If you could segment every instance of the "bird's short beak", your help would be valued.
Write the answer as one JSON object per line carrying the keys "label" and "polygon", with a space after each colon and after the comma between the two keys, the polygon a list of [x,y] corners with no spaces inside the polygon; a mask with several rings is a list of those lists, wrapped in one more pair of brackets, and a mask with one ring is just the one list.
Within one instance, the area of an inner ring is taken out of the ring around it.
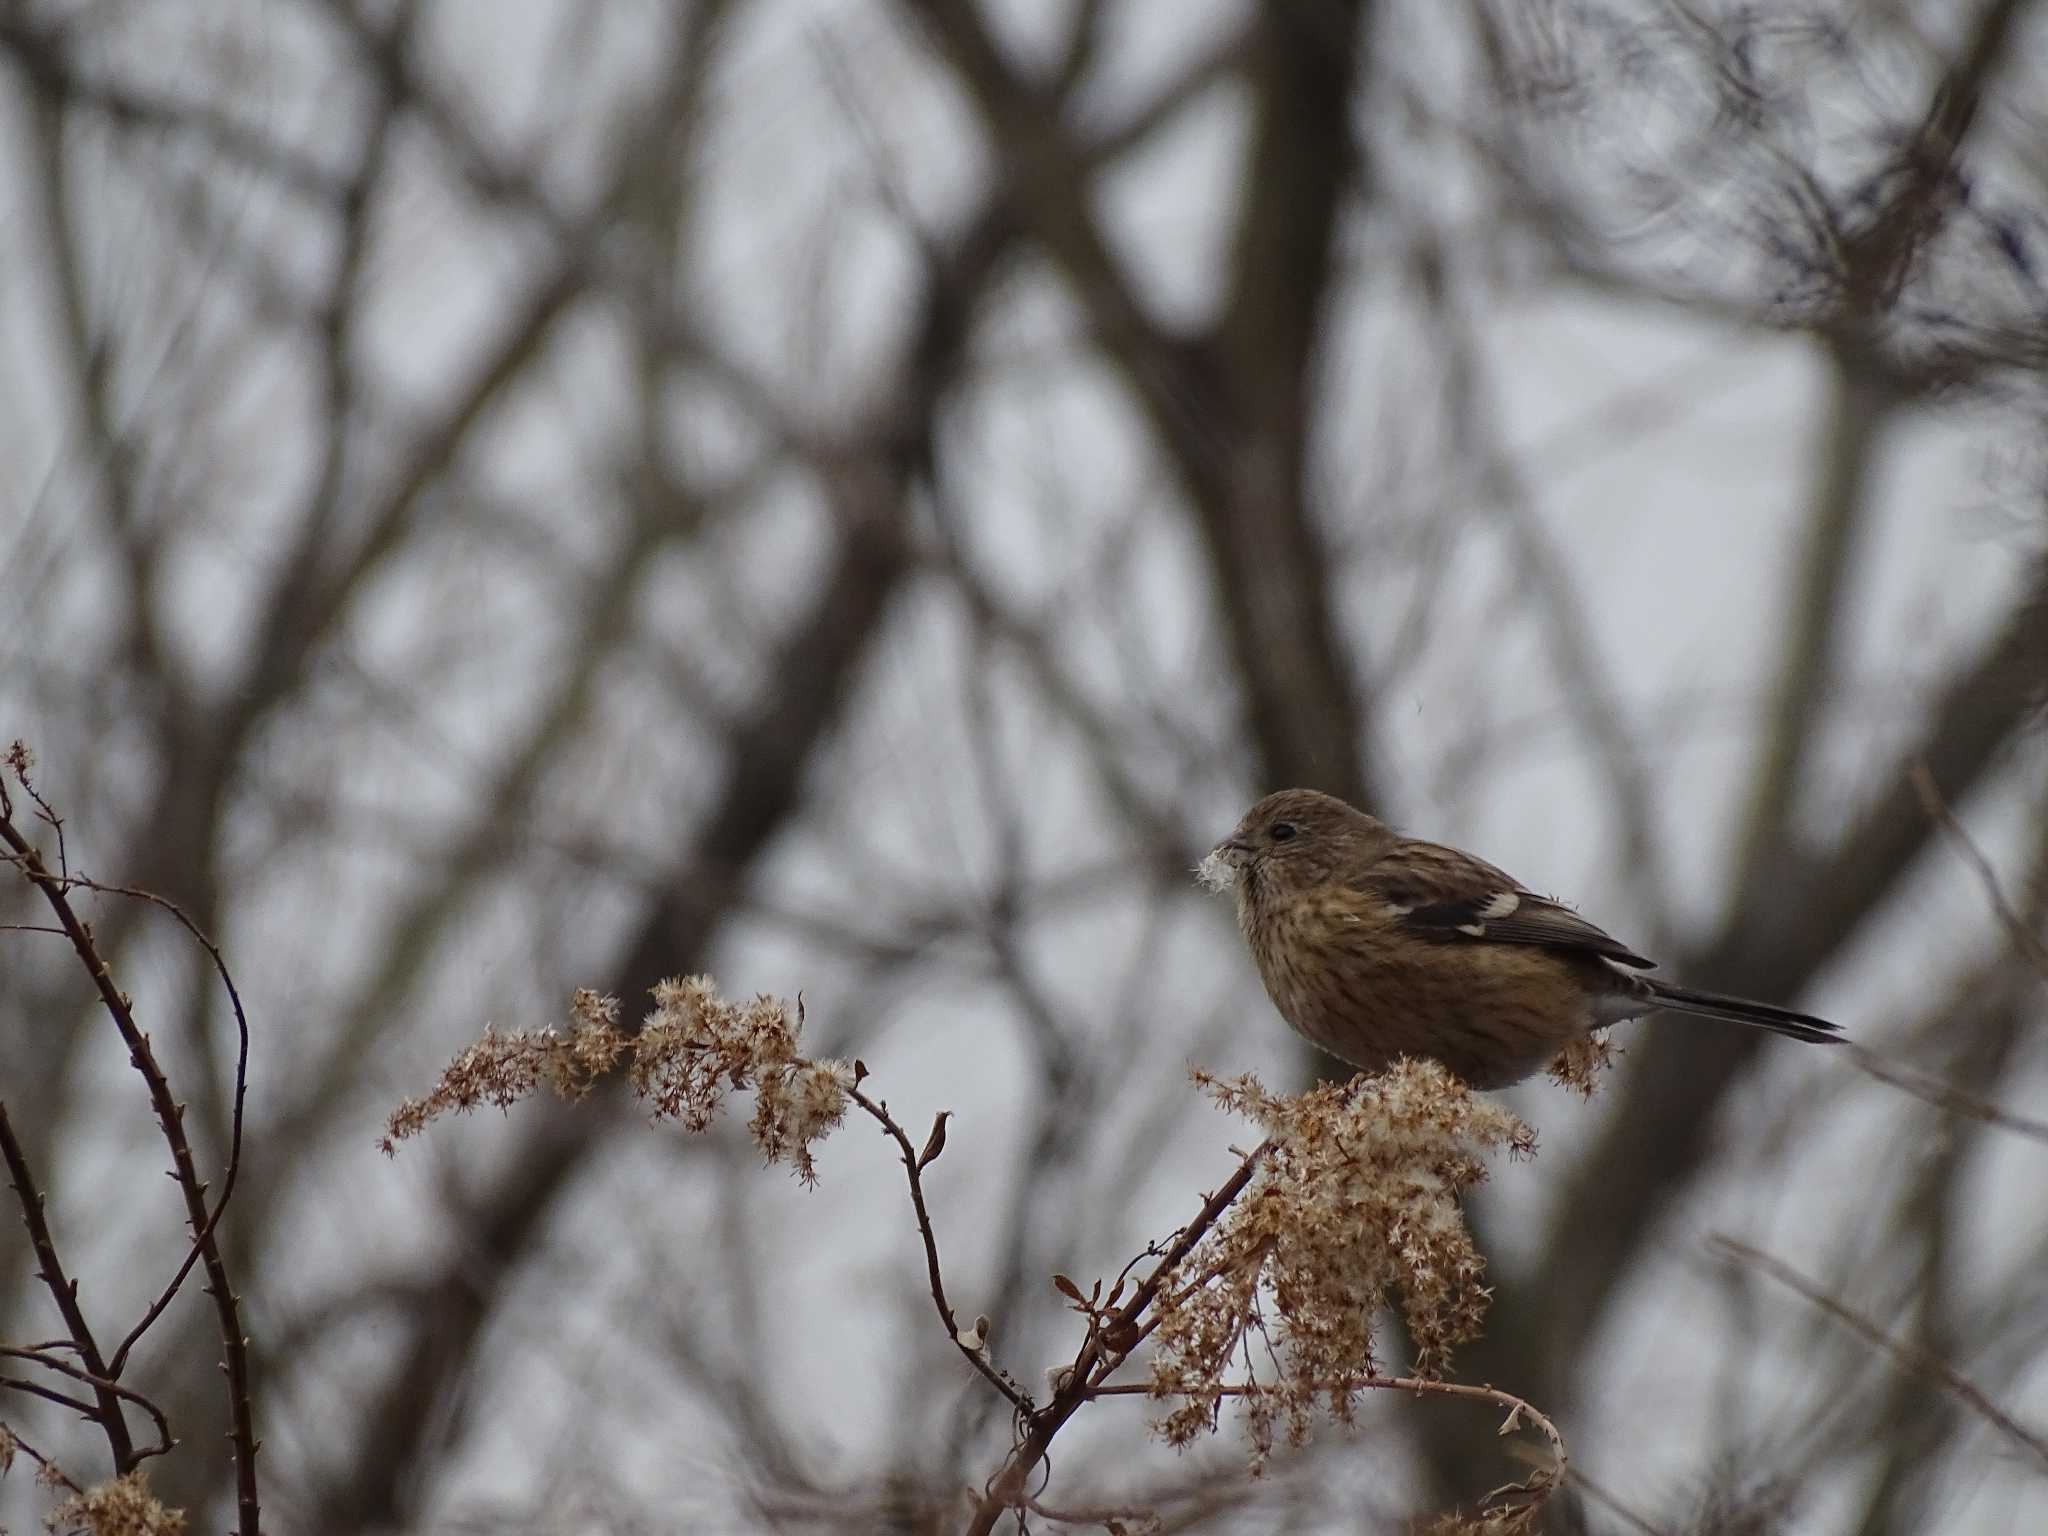
{"label": "bird's short beak", "polygon": [[1253,850],[1250,844],[1240,839],[1232,838],[1219,843],[1213,851],[1214,855],[1233,865],[1241,865],[1251,857]]}

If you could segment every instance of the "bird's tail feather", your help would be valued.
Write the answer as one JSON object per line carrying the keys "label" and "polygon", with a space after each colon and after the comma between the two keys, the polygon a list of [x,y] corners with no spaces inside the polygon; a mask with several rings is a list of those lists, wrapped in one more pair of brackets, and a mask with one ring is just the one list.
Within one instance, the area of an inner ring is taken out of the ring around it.
{"label": "bird's tail feather", "polygon": [[1649,978],[1643,978],[1662,1007],[1688,1013],[1746,1024],[1797,1039],[1818,1043],[1847,1043],[1840,1026],[1823,1018],[1748,999],[1685,988]]}

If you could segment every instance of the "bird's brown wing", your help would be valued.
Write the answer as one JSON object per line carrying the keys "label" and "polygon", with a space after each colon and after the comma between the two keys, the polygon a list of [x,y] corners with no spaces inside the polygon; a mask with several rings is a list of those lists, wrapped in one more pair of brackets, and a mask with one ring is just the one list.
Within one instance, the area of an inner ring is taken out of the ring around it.
{"label": "bird's brown wing", "polygon": [[1528,891],[1505,872],[1461,850],[1427,842],[1403,840],[1348,883],[1385,900],[1397,910],[1402,923],[1416,933],[1445,941],[1505,943],[1581,951],[1641,969],[1655,965],[1563,904]]}

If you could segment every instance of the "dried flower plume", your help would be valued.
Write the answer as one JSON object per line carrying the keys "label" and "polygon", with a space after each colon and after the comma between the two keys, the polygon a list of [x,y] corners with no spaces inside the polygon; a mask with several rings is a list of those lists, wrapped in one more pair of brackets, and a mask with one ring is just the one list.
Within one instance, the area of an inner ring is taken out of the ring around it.
{"label": "dried flower plume", "polygon": [[806,1184],[817,1181],[812,1147],[842,1121],[854,1070],[843,1062],[807,1060],[798,1050],[804,1009],[763,994],[742,1005],[724,1000],[708,977],[665,980],[653,990],[654,1007],[636,1033],[620,1029],[617,1000],[584,988],[574,995],[568,1028],[498,1034],[491,1031],[457,1055],[429,1094],[403,1102],[390,1118],[382,1146],[387,1153],[442,1115],[488,1105],[505,1108],[546,1088],[569,1100],[579,1098],[622,1061],[633,1090],[659,1118],[673,1119],[692,1132],[706,1130],[731,1091],[753,1089],[756,1104],[749,1131],[768,1160],[789,1164]]}
{"label": "dried flower plume", "polygon": [[1533,1151],[1534,1133],[1508,1110],[1475,1095],[1439,1063],[1405,1059],[1386,1072],[1288,1097],[1271,1093],[1250,1076],[1222,1080],[1198,1072],[1195,1079],[1218,1104],[1263,1126],[1269,1136],[1254,1182],[1167,1279],[1161,1293],[1150,1389],[1155,1398],[1177,1400],[1156,1429],[1178,1446],[1213,1428],[1224,1395],[1241,1396],[1256,1466],[1270,1452],[1281,1429],[1295,1445],[1306,1441],[1317,1402],[1348,1423],[1359,1393],[1357,1379],[1377,1373],[1374,1318],[1383,1307],[1399,1304],[1418,1352],[1417,1375],[1440,1373],[1454,1347],[1477,1336],[1490,1294],[1481,1283],[1485,1264],[1463,1222],[1458,1195],[1486,1178],[1485,1153],[1502,1148],[1524,1156]]}
{"label": "dried flower plume", "polygon": [[[699,977],[660,983],[640,1030],[621,1029],[616,1000],[589,990],[575,994],[566,1027],[484,1037],[458,1054],[429,1094],[402,1104],[389,1120],[385,1151],[448,1112],[509,1105],[546,1089],[577,1099],[607,1075],[622,1078],[657,1117],[703,1131],[735,1090],[754,1093],[750,1132],[765,1156],[815,1182],[812,1148],[856,1105],[895,1143],[910,1188],[936,1315],[967,1362],[1005,1396],[1028,1427],[978,1505],[978,1531],[1011,1507],[1056,1430],[1085,1400],[1126,1389],[1104,1382],[1148,1337],[1154,1349],[1147,1392],[1168,1405],[1154,1428],[1176,1446],[1214,1429],[1225,1397],[1241,1398],[1256,1473],[1283,1432],[1292,1444],[1306,1442],[1318,1407],[1348,1423],[1361,1393],[1375,1386],[1461,1396],[1512,1408],[1504,1433],[1529,1414],[1552,1440],[1556,1469],[1518,1486],[1532,1508],[1562,1476],[1565,1448],[1553,1424],[1512,1394],[1439,1379],[1452,1349],[1477,1335],[1490,1297],[1458,1200],[1485,1178],[1489,1152],[1531,1153],[1534,1133],[1506,1109],[1477,1096],[1439,1062],[1414,1060],[1294,1097],[1272,1094],[1252,1077],[1193,1076],[1213,1101],[1260,1124],[1268,1138],[1206,1202],[1198,1219],[1155,1253],[1161,1265],[1125,1299],[1129,1269],[1104,1298],[1059,1275],[1054,1284],[1090,1322],[1077,1363],[1053,1378],[1051,1402],[1036,1405],[990,1355],[988,1318],[967,1325],[948,1298],[921,1179],[945,1148],[948,1111],[939,1111],[921,1149],[883,1101],[862,1089],[866,1068],[802,1055],[803,1008],[768,996],[732,1004]],[[1413,1377],[1379,1375],[1373,1328],[1381,1308],[1399,1305],[1418,1354]],[[1519,1536],[1527,1522],[1496,1508],[1462,1529]]]}
{"label": "dried flower plume", "polygon": [[1579,1093],[1582,1097],[1590,1098],[1598,1086],[1601,1074],[1613,1068],[1616,1051],[1605,1031],[1598,1031],[1570,1040],[1547,1067],[1547,1073],[1554,1081]]}
{"label": "dried flower plume", "polygon": [[135,1471],[66,1498],[46,1517],[46,1524],[52,1532],[83,1532],[90,1536],[179,1536],[187,1529],[184,1511],[167,1507],[149,1491],[143,1472]]}

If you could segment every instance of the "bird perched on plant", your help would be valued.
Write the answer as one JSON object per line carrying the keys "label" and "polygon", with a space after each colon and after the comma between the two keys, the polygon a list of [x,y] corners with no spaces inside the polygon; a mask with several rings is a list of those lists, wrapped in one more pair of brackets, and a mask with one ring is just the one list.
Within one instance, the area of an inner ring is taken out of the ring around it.
{"label": "bird perched on plant", "polygon": [[1294,788],[1259,800],[1197,871],[1211,889],[1234,889],[1239,922],[1268,993],[1286,1022],[1316,1045],[1359,1068],[1377,1073],[1401,1055],[1436,1059],[1476,1089],[1504,1087],[1538,1071],[1569,1043],[1595,1029],[1660,1009],[1738,1022],[1815,1043],[1840,1043],[1839,1026],[1820,1018],[1756,1001],[1683,988],[1639,972],[1655,965],[1566,906],[1528,890],[1502,870],[1456,848],[1408,838],[1336,797]]}

